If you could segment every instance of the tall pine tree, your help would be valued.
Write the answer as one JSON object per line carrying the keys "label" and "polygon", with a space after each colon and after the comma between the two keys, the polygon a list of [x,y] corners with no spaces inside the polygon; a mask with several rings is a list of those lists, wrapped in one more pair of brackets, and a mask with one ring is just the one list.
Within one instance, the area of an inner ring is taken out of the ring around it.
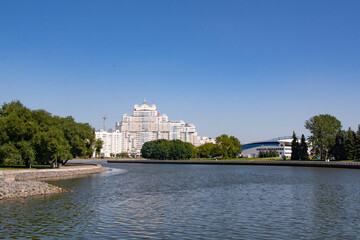
{"label": "tall pine tree", "polygon": [[292,144],[291,150],[292,148],[291,160],[299,160],[300,158],[299,154],[300,146],[296,135],[294,131],[293,133],[293,137]]}
{"label": "tall pine tree", "polygon": [[354,160],[356,158],[356,154],[355,141],[356,136],[355,132],[351,130],[351,128],[350,127],[346,133],[345,142],[345,147],[346,155],[347,160]]}
{"label": "tall pine tree", "polygon": [[299,148],[300,148],[299,151],[299,159],[302,160],[309,160],[308,149],[308,147],[303,133],[301,139],[301,140]]}
{"label": "tall pine tree", "polygon": [[346,160],[347,158],[347,156],[345,148],[345,133],[343,130],[339,130],[336,136],[335,140],[335,144],[332,150],[332,153],[335,159],[338,160]]}
{"label": "tall pine tree", "polygon": [[355,155],[355,159],[359,161],[360,159],[360,125],[358,125],[358,129],[356,135],[355,148],[356,152]]}

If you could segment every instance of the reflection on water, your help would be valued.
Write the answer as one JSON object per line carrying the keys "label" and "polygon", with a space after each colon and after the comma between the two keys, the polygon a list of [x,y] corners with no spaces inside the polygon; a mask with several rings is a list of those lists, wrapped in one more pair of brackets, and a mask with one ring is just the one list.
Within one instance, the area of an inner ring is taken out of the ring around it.
{"label": "reflection on water", "polygon": [[1,220],[0,236],[4,238],[42,238],[119,239],[144,238],[167,239],[306,239],[356,239],[360,233],[358,215],[360,204],[358,170],[342,169],[327,169],[292,167],[254,166],[175,165],[145,164],[106,164],[112,171],[78,179],[59,180],[52,183],[73,191],[64,194],[0,201]]}

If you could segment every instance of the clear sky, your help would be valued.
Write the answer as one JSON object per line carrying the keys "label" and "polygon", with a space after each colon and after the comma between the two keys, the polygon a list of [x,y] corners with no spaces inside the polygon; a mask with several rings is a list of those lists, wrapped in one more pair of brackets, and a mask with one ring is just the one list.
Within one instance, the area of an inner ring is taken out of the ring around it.
{"label": "clear sky", "polygon": [[282,0],[217,0],[131,0],[127,1],[113,0],[8,0],[0,0],[0,103],[18,100],[31,109],[44,109],[58,116],[72,115],[77,122],[87,122],[97,129],[102,127],[102,115],[108,116],[107,126],[112,127],[124,113],[131,113],[134,104],[141,104],[145,97],[150,104],[153,100],[161,113],[166,113],[171,120],[181,120],[195,124],[201,136],[215,137],[223,133],[236,136],[243,142],[291,135],[294,129],[298,135],[309,134],[303,123],[312,116],[327,113],[337,117],[345,128],[351,127],[355,130],[360,122],[360,1],[341,0],[337,1],[325,0]]}

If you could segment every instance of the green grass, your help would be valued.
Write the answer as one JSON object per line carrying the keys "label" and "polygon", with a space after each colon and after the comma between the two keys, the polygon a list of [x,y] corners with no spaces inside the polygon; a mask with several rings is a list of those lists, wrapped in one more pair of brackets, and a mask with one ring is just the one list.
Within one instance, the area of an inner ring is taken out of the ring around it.
{"label": "green grass", "polygon": [[[218,161],[278,161],[282,160],[282,158],[276,157],[274,158],[244,158],[226,159],[218,159]],[[216,159],[214,158],[192,158],[188,161],[216,161]]]}

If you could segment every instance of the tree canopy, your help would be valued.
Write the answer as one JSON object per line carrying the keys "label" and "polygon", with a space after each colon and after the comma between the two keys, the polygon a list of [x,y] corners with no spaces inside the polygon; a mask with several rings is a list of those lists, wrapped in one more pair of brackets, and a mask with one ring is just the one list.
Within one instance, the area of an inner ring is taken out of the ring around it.
{"label": "tree canopy", "polygon": [[142,157],[152,159],[165,160],[170,159],[168,160],[173,160],[188,159],[192,157],[195,148],[191,143],[183,142],[179,140],[170,140],[161,139],[147,142],[143,144],[141,151]]}
{"label": "tree canopy", "polygon": [[359,143],[360,139],[358,136],[359,135],[349,128],[347,131],[341,130],[338,131],[335,138],[335,142],[331,149],[331,155],[337,160],[356,160],[360,159],[358,154],[360,151],[360,146],[356,144]]}
{"label": "tree canopy", "polygon": [[356,158],[356,134],[350,127],[347,132],[346,130],[346,135],[345,139],[344,146],[346,153],[346,159],[351,160],[357,159]]}
{"label": "tree canopy", "polygon": [[218,145],[213,143],[206,143],[197,147],[197,153],[198,157],[202,158],[206,158],[217,157],[221,156],[221,154],[220,149]]}
{"label": "tree canopy", "polygon": [[355,144],[356,152],[355,154],[356,160],[360,161],[360,125],[358,125],[358,129],[356,133],[356,139]]}
{"label": "tree canopy", "polygon": [[279,156],[279,153],[274,149],[271,149],[267,150],[260,150],[259,153],[259,158],[277,157]]}
{"label": "tree canopy", "polygon": [[294,131],[293,134],[293,138],[291,148],[292,148],[291,159],[292,160],[308,160],[309,158],[308,152],[308,148],[304,134],[302,134],[300,144]]}
{"label": "tree canopy", "polygon": [[300,145],[298,141],[298,139],[294,131],[293,134],[293,138],[291,146],[292,151],[291,154],[291,160],[299,160],[300,152]]}
{"label": "tree canopy", "polygon": [[103,141],[100,139],[96,139],[94,145],[95,151],[97,156],[100,154],[101,150],[103,147]]}
{"label": "tree canopy", "polygon": [[220,155],[221,153],[222,158],[227,159],[232,158],[236,158],[241,152],[241,146],[240,142],[236,137],[232,136],[228,137],[228,135],[224,134],[223,135],[216,137],[216,143],[219,147]]}
{"label": "tree canopy", "polygon": [[56,160],[60,162],[76,157],[90,157],[93,153],[93,147],[95,140],[94,130],[88,123],[76,123],[71,116],[63,118],[57,116],[53,116],[44,110],[31,110],[27,108],[19,101],[14,101],[10,103],[4,103],[0,109],[0,165],[9,164],[15,164],[31,166],[32,163],[43,164],[48,164]]}
{"label": "tree canopy", "polygon": [[345,146],[345,134],[343,130],[339,130],[335,138],[335,143],[333,147],[332,148],[331,152],[335,159],[336,160],[346,160],[347,158],[347,156]]}
{"label": "tree canopy", "polygon": [[315,154],[320,154],[322,160],[325,160],[328,155],[331,148],[335,143],[336,135],[341,128],[341,122],[334,117],[328,114],[319,114],[321,115],[314,116],[305,122],[305,128],[309,130],[312,135],[310,137],[310,141],[312,145]]}

